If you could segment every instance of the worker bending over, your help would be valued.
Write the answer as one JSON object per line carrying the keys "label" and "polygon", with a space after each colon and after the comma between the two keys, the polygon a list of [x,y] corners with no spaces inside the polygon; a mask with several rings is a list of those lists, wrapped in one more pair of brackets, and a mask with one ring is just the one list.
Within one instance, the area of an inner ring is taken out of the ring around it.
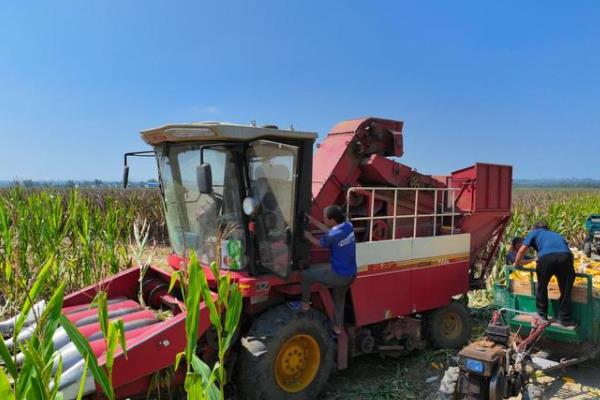
{"label": "worker bending over", "polygon": [[314,266],[302,272],[302,300],[301,309],[306,312],[310,307],[310,287],[314,282],[332,288],[334,305],[334,313],[333,330],[335,334],[340,334],[344,319],[345,296],[349,286],[355,278],[357,273],[356,254],[356,244],[353,225],[345,219],[342,209],[336,205],[331,205],[324,209],[323,223],[310,216],[308,218],[310,222],[324,232],[319,241],[310,232],[305,232],[305,238],[315,245],[330,249],[330,264],[323,264]]}
{"label": "worker bending over", "polygon": [[532,231],[527,234],[517,254],[514,266],[520,266],[529,246],[538,252],[536,271],[538,282],[536,297],[536,303],[539,316],[543,319],[548,320],[548,285],[552,276],[556,276],[560,291],[558,320],[564,326],[574,326],[571,316],[571,293],[575,277],[573,261],[573,256],[565,239],[559,234],[548,229],[547,222],[540,221],[535,224]]}

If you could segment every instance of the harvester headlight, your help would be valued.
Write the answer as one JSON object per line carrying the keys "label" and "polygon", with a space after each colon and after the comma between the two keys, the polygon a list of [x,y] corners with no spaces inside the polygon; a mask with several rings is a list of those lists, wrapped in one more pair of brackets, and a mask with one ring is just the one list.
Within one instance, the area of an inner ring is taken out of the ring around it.
{"label": "harvester headlight", "polygon": [[258,203],[255,198],[249,196],[244,199],[242,204],[243,210],[246,215],[251,216],[256,210],[258,206]]}
{"label": "harvester headlight", "polygon": [[467,358],[465,361],[465,365],[468,370],[476,373],[480,373],[480,374],[484,372],[484,365],[482,361],[480,361],[472,359]]}

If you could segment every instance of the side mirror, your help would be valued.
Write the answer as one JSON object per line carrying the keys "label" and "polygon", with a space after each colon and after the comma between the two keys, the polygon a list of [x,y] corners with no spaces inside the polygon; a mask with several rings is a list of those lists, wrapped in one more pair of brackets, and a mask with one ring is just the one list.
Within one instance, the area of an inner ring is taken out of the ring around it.
{"label": "side mirror", "polygon": [[201,163],[197,168],[197,183],[200,194],[209,194],[213,192],[212,177],[212,173],[210,164],[206,163]]}
{"label": "side mirror", "polygon": [[125,188],[128,186],[129,170],[129,166],[125,165],[124,167],[123,174],[123,188]]}

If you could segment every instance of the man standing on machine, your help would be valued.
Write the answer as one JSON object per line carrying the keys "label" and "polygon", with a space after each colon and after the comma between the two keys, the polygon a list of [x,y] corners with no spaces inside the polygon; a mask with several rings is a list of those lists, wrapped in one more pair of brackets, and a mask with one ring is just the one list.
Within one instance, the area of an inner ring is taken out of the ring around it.
{"label": "man standing on machine", "polygon": [[575,277],[573,261],[573,256],[565,239],[559,234],[548,229],[547,222],[541,221],[533,225],[533,230],[527,234],[517,254],[514,265],[520,266],[529,247],[533,248],[538,254],[536,270],[538,281],[536,303],[539,316],[544,320],[548,320],[548,285],[552,276],[556,276],[560,291],[558,320],[564,326],[573,326],[574,324],[571,318],[571,293]]}
{"label": "man standing on machine", "polygon": [[310,232],[305,232],[305,238],[315,245],[330,249],[330,263],[311,267],[302,272],[302,303],[300,308],[304,311],[308,311],[310,307],[310,286],[314,283],[318,282],[332,289],[335,308],[334,313],[333,332],[340,335],[344,319],[345,296],[350,285],[355,278],[357,272],[356,255],[356,244],[353,226],[345,217],[341,207],[334,205],[324,208],[324,224],[310,216],[307,216],[310,222],[324,232],[319,241]]}

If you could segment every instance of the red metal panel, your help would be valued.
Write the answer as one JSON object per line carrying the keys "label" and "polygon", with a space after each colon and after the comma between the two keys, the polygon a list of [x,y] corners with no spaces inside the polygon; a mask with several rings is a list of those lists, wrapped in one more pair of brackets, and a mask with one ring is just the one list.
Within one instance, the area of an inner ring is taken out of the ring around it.
{"label": "red metal panel", "polygon": [[359,274],[352,286],[350,290],[355,317],[356,326],[362,326],[388,319],[394,316],[407,315],[412,314],[411,289],[411,277],[412,271],[408,270],[403,270],[369,275]]}
{"label": "red metal panel", "polygon": [[[475,186],[466,189],[458,203],[459,207],[464,210],[469,210],[473,212],[495,212],[510,213],[511,207],[512,177],[512,166],[481,163],[476,163],[474,166],[459,170],[452,173],[451,180],[452,187],[460,187],[467,182],[472,181]],[[472,194],[474,199],[472,210],[470,198]]]}
{"label": "red metal panel", "polygon": [[447,304],[451,301],[452,296],[465,293],[469,290],[469,261],[462,261],[431,268],[417,269],[413,270],[412,275],[412,294],[413,308],[414,312],[422,312],[441,307]]}
{"label": "red metal panel", "polygon": [[447,260],[445,264],[431,266],[427,263],[416,263],[401,269],[384,270],[380,273],[373,272],[361,273],[351,288],[352,299],[356,322],[356,326],[362,326],[382,321],[399,316],[404,316],[437,308],[448,304],[454,295],[465,293],[469,290],[469,261],[462,256],[459,261]]}

